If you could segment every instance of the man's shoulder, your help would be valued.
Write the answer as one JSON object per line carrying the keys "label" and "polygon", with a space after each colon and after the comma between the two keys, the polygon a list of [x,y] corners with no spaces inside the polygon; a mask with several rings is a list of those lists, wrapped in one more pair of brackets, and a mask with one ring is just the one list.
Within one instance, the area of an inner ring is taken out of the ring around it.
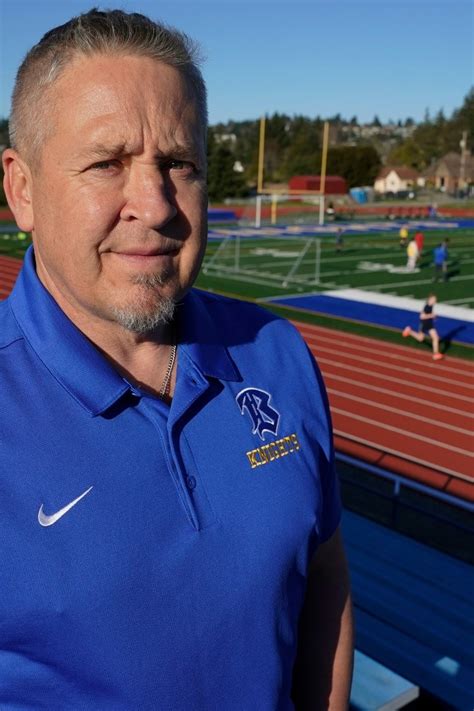
{"label": "man's shoulder", "polygon": [[193,300],[203,308],[211,318],[214,325],[224,333],[230,331],[235,333],[236,331],[249,333],[261,330],[281,332],[297,332],[294,327],[289,321],[253,302],[204,291],[199,289],[192,289]]}
{"label": "man's shoulder", "polygon": [[19,328],[10,306],[9,299],[0,301],[0,350],[5,350],[15,342],[23,339],[23,336]]}

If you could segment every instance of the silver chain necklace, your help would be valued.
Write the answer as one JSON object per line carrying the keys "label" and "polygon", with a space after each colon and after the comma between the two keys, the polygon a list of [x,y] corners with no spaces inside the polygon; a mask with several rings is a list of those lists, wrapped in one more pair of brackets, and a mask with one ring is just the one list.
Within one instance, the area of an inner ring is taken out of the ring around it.
{"label": "silver chain necklace", "polygon": [[159,393],[159,398],[164,398],[169,396],[169,391],[170,381],[174,366],[176,358],[177,350],[177,346],[175,342],[171,347],[169,360],[165,376],[161,387]]}

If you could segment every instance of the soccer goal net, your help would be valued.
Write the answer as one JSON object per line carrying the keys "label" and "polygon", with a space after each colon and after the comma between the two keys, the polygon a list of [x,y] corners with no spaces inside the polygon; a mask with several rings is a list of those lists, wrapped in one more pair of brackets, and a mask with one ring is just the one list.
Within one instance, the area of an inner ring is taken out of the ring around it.
{"label": "soccer goal net", "polygon": [[272,234],[271,228],[264,228],[265,233],[257,238],[243,235],[239,232],[229,234],[217,245],[211,245],[203,267],[203,273],[232,280],[244,281],[267,286],[276,286],[297,291],[303,291],[320,283],[321,261],[321,238],[311,236],[283,238],[276,233]]}

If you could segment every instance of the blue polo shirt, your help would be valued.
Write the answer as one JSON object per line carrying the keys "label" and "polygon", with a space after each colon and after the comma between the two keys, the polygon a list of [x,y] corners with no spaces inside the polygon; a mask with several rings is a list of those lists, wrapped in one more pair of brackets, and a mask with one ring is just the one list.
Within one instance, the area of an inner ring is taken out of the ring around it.
{"label": "blue polo shirt", "polygon": [[38,280],[31,249],[11,297],[0,304],[0,705],[1,711],[55,709],[78,711],[285,711],[292,708],[290,691],[298,622],[309,559],[319,543],[330,537],[339,523],[340,507],[334,472],[330,421],[321,377],[307,348],[293,326],[255,306],[193,290],[178,309],[178,367],[175,393],[171,406],[131,386],[68,319]]}

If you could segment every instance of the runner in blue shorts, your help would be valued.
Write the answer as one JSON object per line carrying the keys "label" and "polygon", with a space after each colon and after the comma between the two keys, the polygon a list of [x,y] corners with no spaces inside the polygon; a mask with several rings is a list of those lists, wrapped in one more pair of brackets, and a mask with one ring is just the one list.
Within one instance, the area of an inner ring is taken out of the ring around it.
{"label": "runner in blue shorts", "polygon": [[420,314],[420,327],[418,332],[414,331],[410,326],[406,326],[402,333],[403,337],[413,336],[419,343],[423,342],[426,336],[430,336],[431,340],[433,352],[433,360],[440,360],[444,357],[439,351],[439,335],[434,324],[434,320],[436,317],[434,313],[434,307],[437,301],[436,294],[430,293],[424,307]]}

